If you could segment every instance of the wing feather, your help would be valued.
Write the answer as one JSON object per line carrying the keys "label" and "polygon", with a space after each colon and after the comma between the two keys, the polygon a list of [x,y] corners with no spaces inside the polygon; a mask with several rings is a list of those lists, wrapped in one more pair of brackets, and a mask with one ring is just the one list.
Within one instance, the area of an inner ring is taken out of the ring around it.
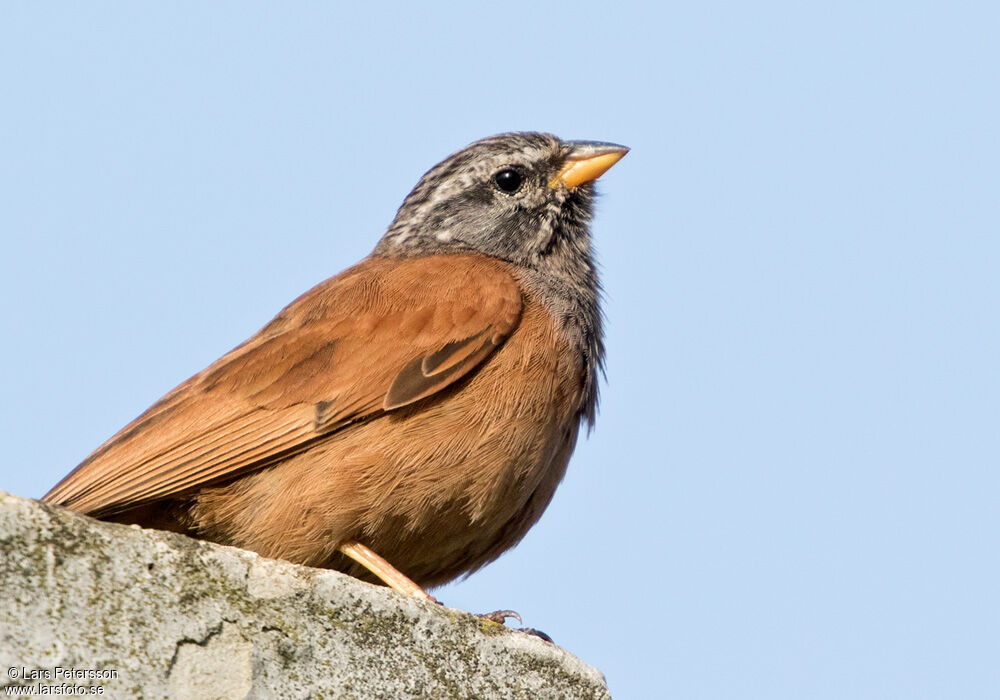
{"label": "wing feather", "polygon": [[256,335],[174,390],[93,453],[45,496],[45,500],[95,515],[108,515],[268,466],[353,423],[430,397],[476,370],[505,341],[520,320],[522,295],[504,263],[475,256],[457,255],[394,260],[374,256],[317,286],[288,306]]}

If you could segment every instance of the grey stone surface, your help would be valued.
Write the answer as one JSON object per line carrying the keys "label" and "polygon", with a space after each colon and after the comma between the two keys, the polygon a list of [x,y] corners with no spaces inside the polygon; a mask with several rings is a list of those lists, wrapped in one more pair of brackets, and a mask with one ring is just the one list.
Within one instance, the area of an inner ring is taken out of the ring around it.
{"label": "grey stone surface", "polygon": [[[502,627],[460,611],[420,602],[334,572],[307,568],[163,532],[104,523],[40,503],[0,492],[0,685],[64,685],[63,695],[76,688],[103,687],[103,697],[120,698],[580,698],[607,698],[608,691],[601,673],[559,648],[536,637]],[[67,678],[67,669],[90,675],[115,675],[111,678]]]}

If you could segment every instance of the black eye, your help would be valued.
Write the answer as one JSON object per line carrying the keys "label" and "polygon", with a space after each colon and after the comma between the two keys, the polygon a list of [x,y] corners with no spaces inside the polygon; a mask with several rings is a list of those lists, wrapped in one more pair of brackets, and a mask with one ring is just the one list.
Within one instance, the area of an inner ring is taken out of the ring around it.
{"label": "black eye", "polygon": [[523,183],[523,179],[520,173],[516,170],[512,168],[506,168],[497,172],[493,177],[495,184],[502,191],[511,194],[517,191]]}

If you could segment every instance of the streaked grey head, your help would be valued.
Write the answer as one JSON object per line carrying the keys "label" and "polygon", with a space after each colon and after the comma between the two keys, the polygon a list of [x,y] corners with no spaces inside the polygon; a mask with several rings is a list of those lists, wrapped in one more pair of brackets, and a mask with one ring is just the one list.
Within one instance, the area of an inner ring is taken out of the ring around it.
{"label": "streaked grey head", "polygon": [[596,376],[603,359],[599,289],[588,226],[593,214],[594,181],[629,150],[616,144],[588,141],[564,141],[550,134],[526,132],[501,134],[478,141],[450,156],[427,172],[404,201],[388,230],[373,252],[389,258],[474,251],[512,263],[522,284],[538,296],[561,326],[568,339],[580,349],[588,368],[588,388],[583,411],[592,423],[596,402]]}
{"label": "streaked grey head", "polygon": [[551,252],[561,235],[587,235],[586,227],[592,216],[593,178],[568,187],[557,179],[567,163],[603,154],[616,154],[619,159],[628,149],[614,144],[562,141],[553,135],[537,133],[509,133],[482,139],[453,154],[427,172],[404,201],[391,225],[376,249],[376,253],[395,256],[433,252],[475,251],[522,265],[535,266],[539,258]]}

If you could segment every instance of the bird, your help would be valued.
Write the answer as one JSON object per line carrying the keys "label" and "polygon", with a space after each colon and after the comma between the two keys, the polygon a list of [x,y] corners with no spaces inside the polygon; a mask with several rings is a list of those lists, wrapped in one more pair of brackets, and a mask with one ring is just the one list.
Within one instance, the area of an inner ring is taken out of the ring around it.
{"label": "bird", "polygon": [[435,601],[426,590],[474,572],[518,543],[542,515],[563,477],[582,425],[593,428],[604,361],[601,291],[590,232],[597,179],[630,150],[607,142],[562,140],[546,133],[512,132],[484,138],[450,155],[422,176],[369,256],[298,297],[251,338],[175,388],[97,449],[45,495],[43,500],[99,519],[168,530],[308,566],[334,569],[421,599]]}

